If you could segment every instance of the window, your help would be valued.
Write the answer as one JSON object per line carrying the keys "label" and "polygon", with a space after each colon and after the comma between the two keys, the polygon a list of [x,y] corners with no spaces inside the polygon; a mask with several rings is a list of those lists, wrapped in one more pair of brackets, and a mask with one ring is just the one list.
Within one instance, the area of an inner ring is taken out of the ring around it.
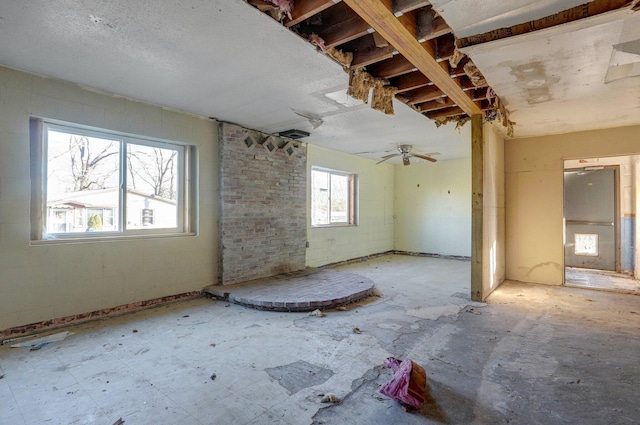
{"label": "window", "polygon": [[312,193],[311,206],[312,226],[352,225],[356,224],[355,214],[356,180],[356,175],[349,173],[316,168],[313,168],[311,172],[311,189]]}
{"label": "window", "polygon": [[39,175],[42,182],[39,198],[34,201],[41,215],[32,216],[32,237],[37,239],[92,237],[160,233],[184,233],[189,231],[188,212],[187,164],[191,148],[177,143],[153,140],[103,131],[33,120],[32,129],[37,135],[33,140],[42,165]]}

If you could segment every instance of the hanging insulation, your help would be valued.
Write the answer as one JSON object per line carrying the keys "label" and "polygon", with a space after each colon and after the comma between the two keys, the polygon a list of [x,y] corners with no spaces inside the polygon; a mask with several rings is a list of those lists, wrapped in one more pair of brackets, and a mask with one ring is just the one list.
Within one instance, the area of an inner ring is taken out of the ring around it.
{"label": "hanging insulation", "polygon": [[465,73],[470,79],[474,86],[478,87],[482,87],[487,86],[487,81],[483,75],[471,60],[463,67]]}
{"label": "hanging insulation", "polygon": [[326,50],[326,54],[328,55],[341,64],[346,69],[350,68],[353,57],[353,52],[344,52],[333,47]]}
{"label": "hanging insulation", "polygon": [[368,103],[369,96],[369,92],[375,82],[372,76],[361,68],[357,68],[350,71],[349,86],[347,92],[348,95],[365,103]]}
{"label": "hanging insulation", "polygon": [[388,115],[394,115],[393,102],[393,98],[397,92],[397,88],[389,86],[384,86],[384,81],[377,79],[374,83],[372,98],[372,102],[371,107],[376,110],[381,111]]}

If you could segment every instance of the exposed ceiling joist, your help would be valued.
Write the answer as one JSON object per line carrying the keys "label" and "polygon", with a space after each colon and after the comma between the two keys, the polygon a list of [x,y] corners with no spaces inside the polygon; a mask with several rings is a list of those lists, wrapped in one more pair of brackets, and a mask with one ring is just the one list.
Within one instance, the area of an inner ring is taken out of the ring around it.
{"label": "exposed ceiling joist", "polygon": [[488,42],[528,33],[564,24],[586,18],[621,9],[628,8],[632,9],[637,6],[633,0],[595,0],[590,2],[564,10],[549,16],[506,28],[502,28],[491,31],[485,33],[458,39],[456,44],[460,48],[464,48]]}
{"label": "exposed ceiling joist", "polygon": [[340,3],[331,10],[335,12],[331,15],[332,21],[320,35],[324,41],[327,48],[340,45],[368,34],[370,26],[356,14],[351,11],[348,7],[341,7]]}
{"label": "exposed ceiling joist", "polygon": [[482,110],[467,96],[458,84],[437,61],[432,46],[428,43],[420,43],[416,38],[416,26],[415,17],[410,14],[406,14],[398,18],[394,15],[391,0],[344,0],[344,2],[381,35],[418,69],[460,107],[461,112],[470,115],[482,114]]}
{"label": "exposed ceiling joist", "polygon": [[381,78],[391,78],[409,73],[415,69],[414,64],[401,55],[396,55],[393,57],[375,64],[369,67],[369,71]]}
{"label": "exposed ceiling joist", "polygon": [[341,47],[343,51],[353,52],[353,59],[351,63],[351,67],[356,68],[365,66],[385,60],[393,57],[394,48],[391,46],[377,46],[373,35],[369,34],[359,38]]}
{"label": "exposed ceiling joist", "polygon": [[431,85],[414,91],[412,96],[409,98],[408,103],[411,104],[416,104],[431,101],[442,97],[444,94],[438,87]]}
{"label": "exposed ceiling joist", "polygon": [[415,71],[394,78],[390,80],[390,84],[398,89],[398,93],[402,93],[423,87],[431,84],[431,81],[419,71]]}
{"label": "exposed ceiling joist", "polygon": [[291,19],[286,19],[284,23],[285,27],[290,27],[334,5],[337,2],[333,0],[306,0],[303,2],[297,2],[296,7],[291,12]]}
{"label": "exposed ceiling joist", "polygon": [[395,15],[398,16],[402,14],[407,13],[413,10],[419,9],[426,6],[430,6],[430,2],[427,0],[393,0],[393,10]]}

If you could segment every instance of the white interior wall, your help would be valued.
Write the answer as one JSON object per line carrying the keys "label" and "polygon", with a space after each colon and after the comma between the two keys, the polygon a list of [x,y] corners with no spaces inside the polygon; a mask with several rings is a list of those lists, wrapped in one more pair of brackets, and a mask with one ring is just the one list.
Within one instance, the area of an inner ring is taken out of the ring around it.
{"label": "white interior wall", "polygon": [[640,154],[640,126],[632,126],[540,137],[509,140],[505,142],[506,232],[506,279],[558,285],[563,283],[564,252],[563,241],[563,171],[565,159],[576,159]]}
{"label": "white interior wall", "polygon": [[[309,243],[306,256],[306,265],[314,267],[388,251],[394,248],[393,232],[394,196],[394,166],[386,164],[375,165],[375,161],[319,147],[309,144],[307,162],[307,239]],[[312,227],[309,201],[311,192],[310,171],[313,165],[339,171],[354,173],[358,174],[358,226],[324,227]]]}
{"label": "white interior wall", "polygon": [[471,253],[471,158],[458,160],[440,161],[436,163],[415,162],[409,166],[396,165],[395,190],[395,249],[412,252],[469,257]]}
{"label": "white interior wall", "polygon": [[483,203],[483,298],[485,298],[505,280],[505,184],[504,159],[504,135],[492,124],[485,124],[483,131],[484,136]]}
{"label": "white interior wall", "polygon": [[[211,121],[145,104],[86,90],[74,85],[0,67],[0,313],[0,329],[32,323],[200,289],[213,283],[217,274],[218,208],[218,168],[217,125]],[[80,243],[57,242],[35,245],[30,243],[30,162],[29,119],[32,115],[121,132],[187,143],[197,146],[199,183],[198,192],[198,236],[193,236]]]}

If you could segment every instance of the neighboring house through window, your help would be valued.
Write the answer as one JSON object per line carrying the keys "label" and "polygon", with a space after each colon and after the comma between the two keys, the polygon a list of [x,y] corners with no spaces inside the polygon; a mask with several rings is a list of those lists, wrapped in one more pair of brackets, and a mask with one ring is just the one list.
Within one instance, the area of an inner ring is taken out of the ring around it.
{"label": "neighboring house through window", "polygon": [[90,237],[147,233],[182,233],[190,231],[187,219],[187,182],[189,146],[173,142],[161,141],[65,124],[33,120],[32,125],[34,152],[40,153],[38,160],[43,168],[38,170],[41,182],[40,193],[33,202],[42,213],[38,215],[32,215],[32,235],[34,239]]}
{"label": "neighboring house through window", "polygon": [[312,226],[325,226],[356,225],[356,188],[357,178],[356,174],[313,167],[311,173],[311,188],[312,186],[311,206]]}

